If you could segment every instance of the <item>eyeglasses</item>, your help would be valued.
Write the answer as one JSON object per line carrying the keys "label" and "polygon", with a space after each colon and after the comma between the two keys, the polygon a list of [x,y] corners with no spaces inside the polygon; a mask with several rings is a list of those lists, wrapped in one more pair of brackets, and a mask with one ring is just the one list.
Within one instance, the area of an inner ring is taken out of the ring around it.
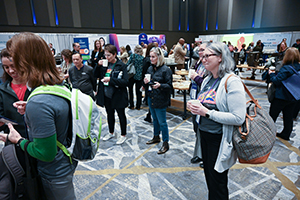
{"label": "eyeglasses", "polygon": [[200,52],[202,52],[206,49],[200,48],[202,49],[199,49]]}
{"label": "eyeglasses", "polygon": [[216,56],[218,54],[205,54],[207,55],[203,55],[202,59],[207,59],[212,56]]}
{"label": "eyeglasses", "polygon": [[109,57],[113,55],[114,54],[104,54],[105,57]]}

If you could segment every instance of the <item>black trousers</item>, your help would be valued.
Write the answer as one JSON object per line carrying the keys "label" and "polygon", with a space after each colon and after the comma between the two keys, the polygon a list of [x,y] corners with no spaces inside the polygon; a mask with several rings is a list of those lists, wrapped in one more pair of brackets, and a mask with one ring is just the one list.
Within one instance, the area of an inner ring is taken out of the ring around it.
{"label": "black trousers", "polygon": [[201,146],[203,163],[204,165],[204,172],[208,189],[209,198],[207,199],[212,200],[225,200],[229,199],[228,184],[228,170],[225,171],[221,173],[217,172],[214,168],[217,158],[221,141],[222,137],[222,134],[214,134],[200,130]]}
{"label": "black trousers", "polygon": [[115,111],[116,109],[119,118],[121,130],[121,135],[125,136],[126,135],[127,121],[125,113],[125,108],[112,108],[111,101],[111,99],[105,96],[105,103],[104,103],[107,115],[108,124],[110,133],[114,133],[115,117]]}
{"label": "black trousers", "polygon": [[298,100],[296,104],[293,113],[294,111],[293,115],[293,119],[296,119],[300,110],[300,99],[299,102]]}
{"label": "black trousers", "polygon": [[142,101],[142,91],[141,93],[140,89],[142,85],[142,81],[144,80],[135,80],[134,78],[130,78],[129,81],[129,86],[128,84],[129,92],[129,100],[130,106],[128,107],[134,107],[134,105],[133,98],[134,100],[133,92],[133,88],[134,84],[136,84],[135,87],[136,97],[137,95],[136,108],[139,109],[140,109]]}
{"label": "black trousers", "polygon": [[280,137],[284,138],[285,139],[289,139],[290,136],[293,128],[293,115],[294,111],[297,101],[288,101],[280,99],[275,98],[272,102],[270,108],[269,113],[275,123],[280,112],[282,111],[283,115],[283,121],[284,127],[281,133],[280,132]]}

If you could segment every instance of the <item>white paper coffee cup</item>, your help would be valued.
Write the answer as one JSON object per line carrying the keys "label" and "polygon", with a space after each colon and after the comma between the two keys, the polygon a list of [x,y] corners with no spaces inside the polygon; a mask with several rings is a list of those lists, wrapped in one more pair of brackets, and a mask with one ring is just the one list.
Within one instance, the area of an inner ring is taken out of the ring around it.
{"label": "white paper coffee cup", "polygon": [[190,103],[194,105],[200,105],[200,101],[195,99],[196,100],[189,100]]}
{"label": "white paper coffee cup", "polygon": [[276,68],[273,66],[272,66],[268,68],[272,71],[275,71]]}
{"label": "white paper coffee cup", "polygon": [[189,69],[189,72],[188,77],[191,78],[191,76],[195,71],[195,69]]}
{"label": "white paper coffee cup", "polygon": [[103,67],[107,67],[108,65],[108,60],[106,59],[101,60],[103,61],[102,67],[103,65]]}
{"label": "white paper coffee cup", "polygon": [[151,78],[151,74],[145,74],[145,78],[150,82]]}

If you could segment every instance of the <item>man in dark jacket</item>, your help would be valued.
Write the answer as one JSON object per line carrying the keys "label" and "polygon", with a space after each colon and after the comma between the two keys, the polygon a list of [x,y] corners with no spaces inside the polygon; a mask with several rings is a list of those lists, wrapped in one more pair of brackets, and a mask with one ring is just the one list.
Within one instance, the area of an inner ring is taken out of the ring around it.
{"label": "man in dark jacket", "polygon": [[69,70],[69,77],[72,84],[73,88],[78,88],[82,92],[88,95],[90,95],[95,101],[94,91],[96,91],[96,81],[93,74],[93,68],[89,66],[85,65],[82,64],[82,58],[81,54],[77,53],[76,53],[72,55],[72,59],[74,64]]}

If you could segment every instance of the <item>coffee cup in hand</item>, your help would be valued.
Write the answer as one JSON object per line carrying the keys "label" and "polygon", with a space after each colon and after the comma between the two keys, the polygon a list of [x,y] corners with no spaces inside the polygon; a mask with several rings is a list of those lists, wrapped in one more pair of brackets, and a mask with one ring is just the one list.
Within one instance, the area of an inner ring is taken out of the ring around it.
{"label": "coffee cup in hand", "polygon": [[150,82],[151,78],[151,74],[145,74],[145,78]]}
{"label": "coffee cup in hand", "polygon": [[107,67],[108,65],[108,60],[106,59],[101,60],[103,61],[102,65],[103,67]]}
{"label": "coffee cup in hand", "polygon": [[270,69],[268,70],[275,71],[276,68],[273,66],[272,66],[268,68]]}
{"label": "coffee cup in hand", "polygon": [[[189,100],[188,102],[192,104],[193,105],[200,105],[200,101],[198,100]],[[192,112],[192,114],[196,114],[194,113]]]}

